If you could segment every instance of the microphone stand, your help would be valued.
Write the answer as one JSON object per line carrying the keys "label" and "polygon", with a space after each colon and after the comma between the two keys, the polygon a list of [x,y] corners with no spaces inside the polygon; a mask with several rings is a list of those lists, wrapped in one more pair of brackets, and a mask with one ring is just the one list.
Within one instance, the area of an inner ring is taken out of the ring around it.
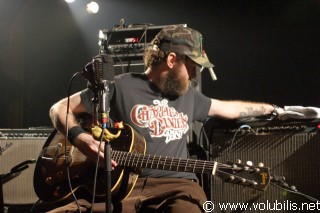
{"label": "microphone stand", "polygon": [[[109,102],[108,98],[109,92],[109,85],[108,85],[106,80],[104,80],[99,84],[97,86],[97,91],[95,97],[99,96],[98,97],[99,103],[99,113],[96,112],[98,107],[94,107],[96,115],[99,114],[98,116],[95,116],[95,124],[100,123],[102,130],[99,140],[102,141],[103,134],[105,129],[109,127],[110,127],[109,114]],[[110,213],[112,212],[111,183],[111,174],[112,170],[111,157],[111,144],[107,141],[105,141],[104,151],[105,167],[105,172],[106,190],[105,192],[106,196],[105,200],[106,204],[105,209],[106,207],[106,213]],[[101,122],[97,122],[97,117],[99,117]]]}

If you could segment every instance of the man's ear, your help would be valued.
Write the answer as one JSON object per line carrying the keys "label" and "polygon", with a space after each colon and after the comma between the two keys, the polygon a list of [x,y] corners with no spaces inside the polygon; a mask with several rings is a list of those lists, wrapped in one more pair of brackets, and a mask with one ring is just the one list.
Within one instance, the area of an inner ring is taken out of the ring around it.
{"label": "man's ear", "polygon": [[177,59],[176,53],[172,52],[168,54],[167,61],[167,65],[170,69],[173,68],[175,61],[176,63],[176,57]]}

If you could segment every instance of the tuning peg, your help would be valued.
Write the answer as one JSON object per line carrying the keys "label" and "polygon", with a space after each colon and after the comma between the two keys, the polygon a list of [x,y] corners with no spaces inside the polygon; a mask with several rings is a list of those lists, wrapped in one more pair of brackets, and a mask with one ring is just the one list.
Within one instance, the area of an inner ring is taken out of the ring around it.
{"label": "tuning peg", "polygon": [[253,162],[252,161],[248,161],[247,160],[246,165],[251,166],[253,166]]}
{"label": "tuning peg", "polygon": [[296,191],[297,191],[296,187],[293,185],[291,185],[290,188],[291,190]]}
{"label": "tuning peg", "polygon": [[238,160],[237,158],[236,163],[241,164],[242,162],[239,158]]}
{"label": "tuning peg", "polygon": [[264,163],[260,162],[258,165],[258,167],[264,167]]}
{"label": "tuning peg", "polygon": [[246,180],[246,182],[250,185],[256,186],[259,184],[255,181],[251,180]]}

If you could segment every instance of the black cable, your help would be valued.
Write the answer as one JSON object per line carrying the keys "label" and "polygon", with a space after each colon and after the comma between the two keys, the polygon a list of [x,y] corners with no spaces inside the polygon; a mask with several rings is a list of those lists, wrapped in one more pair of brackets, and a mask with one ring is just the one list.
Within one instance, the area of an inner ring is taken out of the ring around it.
{"label": "black cable", "polygon": [[279,184],[271,182],[270,185],[274,186],[275,187],[283,190],[286,191],[299,195],[309,200],[315,202],[319,202],[320,204],[320,200],[319,200],[308,195],[302,193],[296,190],[288,189],[287,187],[281,186]]}
{"label": "black cable", "polygon": [[[209,140],[206,133],[204,128],[204,124],[207,120],[203,122],[201,122],[201,126],[199,136],[199,142],[200,146],[205,153],[206,155],[206,160],[209,161],[210,161],[210,157],[211,157],[210,153],[210,149]],[[208,174],[207,185],[209,185],[210,188],[212,184],[212,176]],[[212,191],[213,190],[209,189],[210,200],[212,201]],[[204,147],[204,140],[201,140],[203,136],[204,136],[206,144],[206,147]],[[204,181],[203,173],[202,176],[202,185]],[[208,149],[209,146],[209,151]]]}
{"label": "black cable", "polygon": [[226,158],[226,160],[228,160],[232,149],[234,144],[235,138],[240,131],[241,130],[245,130],[243,129],[250,130],[253,134],[257,134],[256,133],[249,125],[244,125],[246,124],[242,125],[238,128],[234,134],[232,139],[230,143],[230,145],[227,151]]}
{"label": "black cable", "polygon": [[[64,153],[64,157],[66,161],[67,159],[67,147],[68,129],[68,120],[69,110],[71,91],[71,86],[73,81],[75,77],[82,74],[81,72],[78,72],[74,74],[70,80],[68,86],[67,103],[66,122],[66,128],[65,126],[66,132],[65,140]],[[76,197],[73,190],[71,182],[70,171],[70,165],[71,161],[70,161],[65,163],[69,166],[67,166],[67,173],[68,185],[70,189],[72,196],[77,205],[78,211],[80,213],[81,213],[81,211],[80,206]],[[34,210],[34,209],[41,201],[39,198],[38,201],[32,206],[31,211],[32,213]]]}
{"label": "black cable", "polygon": [[115,55],[115,56],[119,61],[121,65],[121,70],[123,75],[125,73],[124,69],[124,65],[122,59],[116,54],[113,53],[115,52],[111,51],[113,55]]}
{"label": "black cable", "polygon": [[[72,83],[75,77],[82,74],[81,72],[78,72],[74,74],[69,82],[68,91],[67,100],[67,104],[66,121],[66,128],[65,126],[66,131],[64,152],[65,156],[65,160],[67,160],[67,147],[68,129],[68,122],[69,108],[70,104],[71,88]],[[80,205],[79,204],[75,194],[74,193],[71,182],[70,171],[70,165],[71,161],[65,163],[69,166],[67,166],[67,174],[68,184],[73,198],[76,203],[78,210],[79,213],[81,213]]]}
{"label": "black cable", "polygon": [[235,138],[241,129],[240,127],[239,127],[234,134],[231,140],[230,145],[228,148],[226,155],[226,160],[228,160],[230,155],[231,151],[232,150],[235,139]]}
{"label": "black cable", "polygon": [[[203,123],[200,124],[202,125],[200,130],[198,139],[197,140],[197,145],[199,145],[202,149],[203,150],[206,152],[207,151],[203,148],[203,144],[201,138],[201,134],[203,127]],[[201,174],[201,179],[202,187],[203,187],[204,182],[204,178],[203,175],[205,174]],[[207,155],[206,156],[206,160],[208,160]]]}
{"label": "black cable", "polygon": [[[145,35],[144,38],[144,53],[146,51],[147,39],[147,35],[148,25],[145,25],[145,30],[142,36]],[[144,71],[147,69],[145,65],[145,62],[144,65]]]}
{"label": "black cable", "polygon": [[205,138],[206,144],[206,148],[204,148],[204,144],[202,140],[201,146],[205,151],[207,156],[207,160],[210,160],[212,156],[210,153],[211,153],[210,151],[210,147],[209,143],[210,143],[209,139],[204,128],[204,124],[209,120],[205,120],[204,122],[201,122],[200,137],[201,135],[200,139],[201,137],[202,139],[202,134]]}

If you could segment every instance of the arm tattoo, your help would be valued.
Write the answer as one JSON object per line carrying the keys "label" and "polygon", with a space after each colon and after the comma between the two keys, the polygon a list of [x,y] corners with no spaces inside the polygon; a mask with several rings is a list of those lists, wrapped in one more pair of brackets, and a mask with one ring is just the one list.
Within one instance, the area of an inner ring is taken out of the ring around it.
{"label": "arm tattoo", "polygon": [[265,114],[266,110],[267,109],[263,106],[260,106],[260,108],[255,109],[252,107],[246,107],[246,111],[242,112],[240,112],[239,116],[240,118],[247,117],[252,117],[261,116]]}

